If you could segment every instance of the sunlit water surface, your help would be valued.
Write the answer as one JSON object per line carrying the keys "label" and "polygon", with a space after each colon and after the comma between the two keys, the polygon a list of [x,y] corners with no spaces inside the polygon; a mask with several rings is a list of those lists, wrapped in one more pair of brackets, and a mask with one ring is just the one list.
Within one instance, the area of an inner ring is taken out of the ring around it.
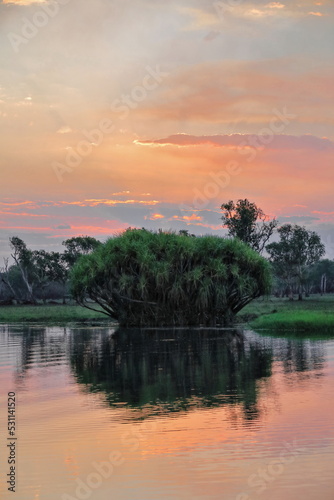
{"label": "sunlit water surface", "polygon": [[[0,327],[0,498],[20,500],[71,500],[75,499],[112,500],[208,499],[231,500],[334,500],[334,340],[311,341],[263,337],[251,332],[211,330],[122,330],[103,327],[81,327],[5,326]],[[18,400],[17,493],[7,491],[7,394],[15,390]]]}

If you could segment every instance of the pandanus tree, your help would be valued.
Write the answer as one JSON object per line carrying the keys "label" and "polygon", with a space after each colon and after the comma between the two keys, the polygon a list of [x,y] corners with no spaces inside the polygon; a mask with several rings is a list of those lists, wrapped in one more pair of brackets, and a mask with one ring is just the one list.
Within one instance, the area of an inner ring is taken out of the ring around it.
{"label": "pandanus tree", "polygon": [[270,270],[267,261],[241,241],[209,236],[191,238],[187,235],[131,229],[99,246],[92,254],[81,257],[71,271],[71,293],[81,305],[95,310],[93,302],[99,305],[106,314],[123,325],[132,326],[195,325],[227,325],[232,323],[236,314],[254,298],[269,292],[271,284]]}

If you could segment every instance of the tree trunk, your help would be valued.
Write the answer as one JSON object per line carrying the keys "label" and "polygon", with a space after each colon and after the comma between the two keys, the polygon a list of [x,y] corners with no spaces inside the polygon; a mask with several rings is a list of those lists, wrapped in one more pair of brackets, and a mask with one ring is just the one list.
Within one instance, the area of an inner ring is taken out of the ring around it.
{"label": "tree trunk", "polygon": [[325,294],[327,290],[327,278],[325,273],[324,273],[321,278],[321,295]]}
{"label": "tree trunk", "polygon": [[302,287],[299,283],[298,290],[298,300],[301,301],[303,300],[302,291]]}
{"label": "tree trunk", "polygon": [[33,293],[33,288],[28,279],[26,270],[25,270],[20,262],[15,256],[16,255],[12,255],[13,258],[15,262],[19,268],[20,269],[22,278],[26,286],[27,287],[29,300],[34,304],[36,304],[36,300]]}
{"label": "tree trunk", "polygon": [[19,305],[20,301],[17,296],[17,295],[10,282],[8,281],[10,280],[4,280],[6,279],[2,278],[3,283],[9,288],[13,296],[13,298]]}
{"label": "tree trunk", "polygon": [[20,266],[21,274],[24,282],[26,285],[28,292],[29,300],[34,304],[36,304],[36,300],[33,293],[33,288],[31,284],[29,282],[25,272],[21,266],[20,264]]}

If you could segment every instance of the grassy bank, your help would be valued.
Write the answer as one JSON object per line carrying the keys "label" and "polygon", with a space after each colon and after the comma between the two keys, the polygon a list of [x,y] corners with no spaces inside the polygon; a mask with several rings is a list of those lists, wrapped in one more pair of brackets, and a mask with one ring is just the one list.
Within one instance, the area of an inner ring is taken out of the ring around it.
{"label": "grassy bank", "polygon": [[[247,324],[252,328],[258,331],[286,334],[288,332],[317,335],[317,334],[334,335],[334,294],[324,296],[314,296],[301,301],[296,300],[291,302],[287,299],[263,298],[255,300],[241,311],[237,317],[237,322]],[[108,317],[100,313],[89,310],[77,305],[60,305],[14,306],[0,306],[0,323],[35,322],[58,324],[73,322],[111,321]]]}
{"label": "grassy bank", "polygon": [[321,311],[334,312],[334,294],[329,294],[324,296],[314,295],[301,301],[295,300],[291,301],[286,298],[280,299],[273,297],[256,299],[248,305],[239,313],[238,317],[243,318],[247,316],[260,316],[264,314],[270,314],[273,312],[282,312],[313,311]]}
{"label": "grassy bank", "polygon": [[242,311],[239,316],[239,320],[248,323],[250,327],[257,331],[263,330],[266,333],[281,334],[286,335],[290,333],[295,335],[320,336],[334,336],[334,295],[327,295],[325,296],[314,296],[303,301],[271,298],[269,299],[261,299],[253,302]]}
{"label": "grassy bank", "polygon": [[85,322],[109,319],[103,314],[89,310],[77,305],[39,305],[35,306],[0,306],[0,323],[33,322],[51,323],[56,324],[72,322]]}
{"label": "grassy bank", "polygon": [[269,315],[264,315],[250,322],[251,327],[256,330],[264,330],[275,333],[275,334],[284,332],[285,333],[291,332],[301,334],[311,334],[312,336],[323,335],[325,334],[334,336],[334,313],[329,313],[322,311],[299,311],[293,312],[274,313]]}

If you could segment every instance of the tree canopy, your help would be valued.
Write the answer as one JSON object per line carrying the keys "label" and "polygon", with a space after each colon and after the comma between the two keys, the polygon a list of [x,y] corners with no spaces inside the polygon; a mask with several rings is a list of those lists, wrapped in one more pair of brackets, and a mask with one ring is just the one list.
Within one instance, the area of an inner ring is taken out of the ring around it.
{"label": "tree canopy", "polygon": [[86,236],[73,237],[63,242],[65,249],[65,253],[55,252],[48,252],[44,250],[31,250],[21,238],[14,236],[9,239],[11,251],[11,256],[14,261],[14,265],[9,266],[8,259],[4,260],[4,267],[0,269],[0,281],[10,293],[9,300],[16,300],[18,303],[27,301],[31,303],[36,303],[38,298],[45,300],[46,293],[50,293],[51,288],[58,284],[62,289],[63,302],[65,303],[66,287],[68,281],[69,271],[80,256],[88,254],[99,246],[101,242],[92,237]]}
{"label": "tree canopy", "polygon": [[251,202],[247,199],[239,199],[235,204],[232,200],[220,206],[223,211],[222,221],[223,219],[223,226],[227,228],[229,236],[238,238],[260,254],[264,249],[266,244],[272,235],[278,223],[276,219],[269,220],[260,207],[259,209],[256,204]]}
{"label": "tree canopy", "polygon": [[129,230],[99,246],[92,254],[81,257],[71,272],[71,290],[73,295],[81,305],[92,309],[92,303],[87,300],[93,301],[101,306],[105,313],[123,325],[145,326],[150,325],[198,325],[231,324],[236,313],[253,299],[270,291],[271,277],[268,262],[241,241],[210,236],[200,237],[192,237],[162,232],[155,233],[143,230]]}
{"label": "tree canopy", "polygon": [[65,251],[63,255],[64,260],[70,268],[73,266],[81,255],[85,255],[90,253],[100,246],[101,242],[93,237],[87,236],[78,236],[66,240],[62,243],[65,247]]}
{"label": "tree canopy", "polygon": [[325,247],[322,243],[320,237],[316,232],[307,230],[303,227],[296,225],[286,224],[277,229],[281,241],[271,243],[265,247],[269,255],[276,275],[285,281],[291,289],[292,280],[296,280],[299,288],[299,299],[302,300],[302,285],[305,283],[310,266],[316,263],[325,253]]}

